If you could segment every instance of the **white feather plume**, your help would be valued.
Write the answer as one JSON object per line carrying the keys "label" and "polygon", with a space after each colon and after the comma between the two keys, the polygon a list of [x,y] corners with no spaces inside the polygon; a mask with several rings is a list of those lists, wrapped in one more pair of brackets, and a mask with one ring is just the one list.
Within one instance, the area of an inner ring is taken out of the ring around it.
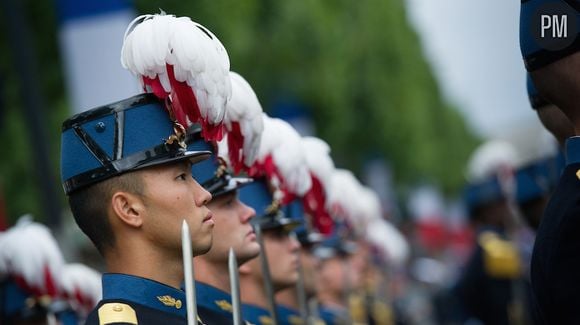
{"label": "white feather plume", "polygon": [[334,162],[330,156],[330,147],[324,140],[314,137],[307,136],[302,138],[303,149],[305,153],[307,166],[310,170],[318,179],[322,184],[325,190],[329,187],[332,174],[335,168]]}
{"label": "white feather plume", "polygon": [[261,137],[264,127],[262,115],[263,110],[255,93],[247,81],[241,76],[234,72],[230,72],[230,76],[232,87],[232,95],[231,99],[228,103],[225,119],[225,125],[228,132],[228,137],[237,135],[233,134],[233,124],[238,122],[243,140],[243,146],[237,150],[242,152],[230,152],[232,156],[241,162],[247,167],[251,166],[255,160],[260,146]]}
{"label": "white feather plume", "polygon": [[327,196],[327,208],[335,217],[342,218],[347,218],[354,226],[360,212],[358,200],[361,192],[362,186],[351,171],[343,169],[335,169],[331,177],[329,189]]}
{"label": "white feather plume", "polygon": [[397,228],[396,228],[388,221],[381,219],[375,219],[367,224],[366,238],[374,245],[380,249],[390,263],[399,266],[403,265],[409,256],[409,245],[407,241]]}
{"label": "white feather plume", "polygon": [[470,182],[479,182],[502,171],[502,169],[513,169],[519,164],[518,159],[519,159],[515,149],[510,143],[499,140],[491,140],[478,147],[472,155],[469,161],[468,166],[467,177]]}
{"label": "white feather plume", "polygon": [[[226,104],[231,95],[231,85],[229,75],[230,62],[226,51],[219,39],[206,28],[187,17],[176,17],[172,15],[156,14],[154,15],[144,15],[137,18],[130,24],[125,34],[121,55],[121,65],[136,75],[145,86],[145,78],[154,80],[158,78],[165,94],[174,100],[174,107],[177,103],[175,96],[179,97],[179,90],[172,86],[171,77],[168,66],[172,67],[175,80],[190,87],[195,97],[199,112],[192,113],[194,109],[188,106],[182,108],[191,123],[201,122],[203,126],[221,125],[224,117]],[[178,111],[175,116],[180,122],[190,125],[179,119],[184,118]],[[148,89],[157,95],[161,95],[159,89]],[[200,115],[201,121],[192,119],[196,114]]]}
{"label": "white feather plume", "polygon": [[[281,119],[271,118],[263,114],[264,129],[258,154],[257,162],[264,163],[267,157],[271,156],[278,172],[283,179],[283,186],[294,195],[302,196],[310,189],[312,182],[306,162],[306,160],[302,146],[301,137],[291,125]],[[273,179],[274,182],[281,181]]]}
{"label": "white feather plume", "polygon": [[17,224],[8,230],[0,236],[0,277],[11,276],[17,276],[22,278],[28,286],[42,293],[49,294],[46,281],[45,270],[50,273],[56,291],[60,286],[60,276],[64,263],[64,259],[56,241],[46,226],[38,223],[32,222],[30,216],[26,215],[21,217]]}
{"label": "white feather plume", "polygon": [[[101,274],[98,272],[82,264],[75,263],[64,265],[62,275],[62,288],[69,298],[69,300],[74,309],[86,314],[101,300],[102,294]],[[83,301],[79,301],[75,298],[80,295]]]}

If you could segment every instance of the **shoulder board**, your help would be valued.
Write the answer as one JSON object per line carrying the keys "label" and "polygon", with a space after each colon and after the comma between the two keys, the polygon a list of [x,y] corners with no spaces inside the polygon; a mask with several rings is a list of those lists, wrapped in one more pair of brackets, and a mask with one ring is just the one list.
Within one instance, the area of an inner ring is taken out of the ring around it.
{"label": "shoulder board", "polygon": [[104,325],[118,323],[123,323],[136,325],[138,324],[135,310],[130,306],[126,304],[122,303],[114,302],[116,303],[107,303],[102,305],[98,310],[99,324]]}
{"label": "shoulder board", "polygon": [[490,276],[496,278],[513,279],[517,277],[521,274],[521,263],[517,249],[514,244],[510,241],[500,238],[496,233],[487,231],[480,234],[478,240],[483,250],[484,265],[486,273]]}
{"label": "shoulder board", "polygon": [[265,325],[273,325],[274,323],[273,319],[271,317],[267,316],[260,316],[259,319],[260,324]]}
{"label": "shoulder board", "polygon": [[380,301],[376,301],[373,303],[372,310],[372,317],[375,321],[376,323],[381,324],[394,324],[394,320],[393,313],[390,307],[387,303]]}
{"label": "shoulder board", "polygon": [[360,294],[351,294],[349,297],[349,306],[352,320],[355,322],[365,322],[367,319],[367,314],[365,308],[365,304],[364,297]]}
{"label": "shoulder board", "polygon": [[290,315],[289,317],[288,315],[288,320],[289,324],[294,325],[303,325],[304,323],[301,317],[294,315]]}

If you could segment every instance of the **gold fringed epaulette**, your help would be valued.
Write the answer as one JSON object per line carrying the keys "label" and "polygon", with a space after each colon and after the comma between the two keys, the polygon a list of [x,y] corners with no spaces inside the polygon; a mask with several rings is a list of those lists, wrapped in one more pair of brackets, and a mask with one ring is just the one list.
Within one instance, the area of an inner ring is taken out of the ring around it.
{"label": "gold fringed epaulette", "polygon": [[354,323],[361,323],[367,321],[367,315],[364,296],[359,293],[354,293],[349,295],[349,305],[350,315]]}
{"label": "gold fringed epaulette", "polygon": [[507,240],[500,238],[495,232],[487,231],[479,235],[478,241],[483,250],[484,268],[487,274],[493,278],[508,279],[514,279],[521,275],[521,264],[519,255],[517,249],[513,243]]}
{"label": "gold fringed epaulette", "polygon": [[263,325],[270,325],[274,324],[274,322],[272,318],[268,316],[260,316],[259,319],[260,324]]}
{"label": "gold fringed epaulette", "polygon": [[104,325],[118,323],[124,323],[137,325],[138,324],[135,310],[130,306],[126,304],[120,303],[106,303],[101,306],[98,310],[99,324]]}

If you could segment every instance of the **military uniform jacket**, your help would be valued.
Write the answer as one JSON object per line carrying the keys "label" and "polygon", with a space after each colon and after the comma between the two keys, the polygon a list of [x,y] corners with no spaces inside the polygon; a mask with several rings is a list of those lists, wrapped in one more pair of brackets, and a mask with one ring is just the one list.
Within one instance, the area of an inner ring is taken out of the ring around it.
{"label": "military uniform jacket", "polygon": [[[156,325],[161,324],[172,325],[187,324],[185,293],[182,291],[150,279],[124,274],[104,274],[102,279],[103,289],[103,298],[89,315],[86,322],[87,325],[103,325],[108,324],[131,325],[137,324],[142,325]],[[206,324],[218,324],[214,318],[208,318]],[[202,320],[198,318],[198,323],[203,324]]]}
{"label": "military uniform jacket", "polygon": [[300,325],[304,324],[304,322],[298,311],[292,308],[282,305],[277,305],[277,312],[279,319],[279,324],[282,325]]}
{"label": "military uniform jacket", "polygon": [[233,308],[231,302],[231,295],[221,290],[207,284],[200,282],[196,282],[197,305],[198,313],[201,319],[206,320],[212,319],[214,322],[205,321],[208,324],[233,324]]}
{"label": "military uniform jacket", "polygon": [[345,309],[332,308],[324,305],[321,305],[319,309],[319,316],[325,324],[332,325],[345,325],[349,323],[348,318],[348,311]]}
{"label": "military uniform jacket", "polygon": [[500,231],[491,227],[487,227],[478,232],[478,239],[476,247],[463,272],[453,290],[459,304],[461,317],[465,320],[475,318],[486,324],[510,324],[510,312],[513,308],[513,298],[512,289],[515,281],[521,281],[519,258],[514,244],[504,239]]}
{"label": "military uniform jacket", "polygon": [[566,141],[566,166],[558,184],[547,206],[538,230],[532,257],[531,270],[531,278],[536,322],[543,324],[580,324],[580,189],[580,137],[572,137]]}
{"label": "military uniform jacket", "polygon": [[262,325],[270,325],[274,323],[269,311],[267,309],[257,306],[249,304],[242,304],[242,314],[244,319],[251,324]]}

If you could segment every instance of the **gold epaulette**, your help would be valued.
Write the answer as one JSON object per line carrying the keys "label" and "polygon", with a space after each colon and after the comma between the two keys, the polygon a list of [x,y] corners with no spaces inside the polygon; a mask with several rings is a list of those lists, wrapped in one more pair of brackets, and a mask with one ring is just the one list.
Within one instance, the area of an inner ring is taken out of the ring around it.
{"label": "gold epaulette", "polygon": [[124,323],[137,325],[138,324],[135,310],[130,306],[126,304],[122,303],[106,303],[101,306],[98,310],[99,325],[104,325],[118,323]]}
{"label": "gold epaulette", "polygon": [[289,317],[288,315],[288,323],[292,325],[303,325],[304,323],[303,319],[299,316],[294,315],[290,315]]}
{"label": "gold epaulette", "polygon": [[393,311],[388,303],[381,301],[377,300],[373,302],[372,307],[371,313],[374,320],[376,324],[382,324],[389,325],[394,324],[394,318]]}
{"label": "gold epaulette", "polygon": [[274,324],[274,322],[272,318],[268,316],[260,316],[259,319],[260,324],[265,325],[270,325]]}
{"label": "gold epaulette", "polygon": [[483,250],[484,267],[487,274],[494,278],[511,279],[517,278],[521,273],[521,263],[517,249],[513,243],[507,240],[501,239],[495,232],[487,231],[480,234],[478,240]]}
{"label": "gold epaulette", "polygon": [[349,296],[349,308],[352,321],[356,323],[367,322],[367,315],[365,305],[365,298],[363,294],[358,293],[354,293]]}

